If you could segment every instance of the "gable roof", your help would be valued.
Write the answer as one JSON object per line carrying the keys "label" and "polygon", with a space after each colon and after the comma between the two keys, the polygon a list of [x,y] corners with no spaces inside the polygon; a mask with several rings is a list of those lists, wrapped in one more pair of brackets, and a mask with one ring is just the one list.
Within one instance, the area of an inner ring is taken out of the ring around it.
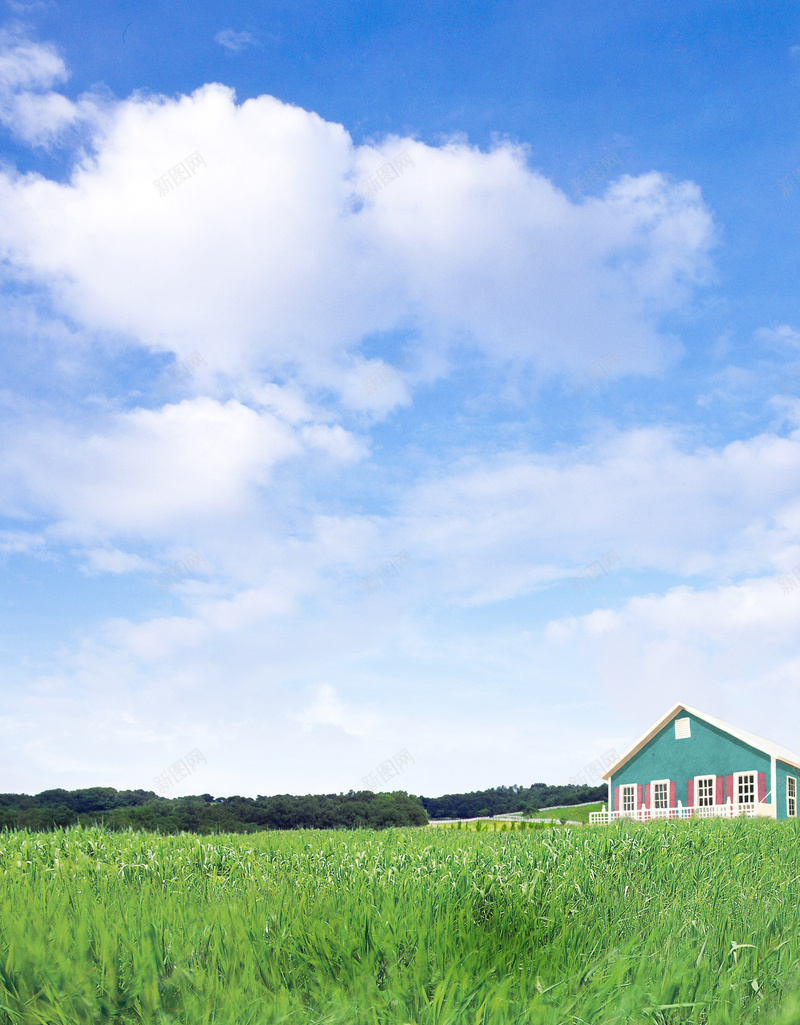
{"label": "gable roof", "polygon": [[678,702],[666,713],[638,740],[602,773],[600,779],[608,780],[626,762],[641,749],[680,711],[685,711],[747,744],[800,770],[800,757],[782,746],[702,712],[692,707]]}

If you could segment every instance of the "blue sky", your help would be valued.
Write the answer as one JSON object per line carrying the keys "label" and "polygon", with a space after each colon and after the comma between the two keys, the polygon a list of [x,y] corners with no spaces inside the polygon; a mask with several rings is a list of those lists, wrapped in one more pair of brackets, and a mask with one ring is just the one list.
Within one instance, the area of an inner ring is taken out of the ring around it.
{"label": "blue sky", "polygon": [[563,782],[611,748],[622,751],[677,700],[800,751],[800,493],[800,315],[797,305],[800,150],[797,141],[800,28],[794,9],[753,3],[637,4],[562,3],[340,3],[76,5],[6,0],[0,31],[0,560],[1,788],[7,792],[103,785],[222,795],[349,791],[402,750],[412,756],[384,786],[429,795],[512,783]]}

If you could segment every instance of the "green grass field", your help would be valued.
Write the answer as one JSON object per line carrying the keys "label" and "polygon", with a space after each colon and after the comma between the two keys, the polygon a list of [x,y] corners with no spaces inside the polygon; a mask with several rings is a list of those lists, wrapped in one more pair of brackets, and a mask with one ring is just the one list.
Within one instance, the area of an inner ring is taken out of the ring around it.
{"label": "green grass field", "polygon": [[581,822],[585,824],[589,824],[589,814],[592,812],[598,812],[602,810],[605,802],[599,802],[590,805],[572,806],[565,806],[541,809],[530,816],[526,816],[526,820],[530,820],[538,818],[564,818],[571,821]]}
{"label": "green grass field", "polygon": [[709,821],[479,832],[424,828],[381,832],[303,832],[209,837],[111,833],[96,830],[0,835],[0,1022],[9,1025],[73,1025],[99,1022],[338,1025],[446,1025],[662,1023],[800,1023],[800,908],[800,825],[766,820]]}
{"label": "green grass field", "polygon": [[483,819],[440,823],[433,822],[429,825],[434,829],[465,830],[479,832],[490,832],[514,830],[541,830],[549,827],[547,823],[536,822],[532,820],[487,819]]}

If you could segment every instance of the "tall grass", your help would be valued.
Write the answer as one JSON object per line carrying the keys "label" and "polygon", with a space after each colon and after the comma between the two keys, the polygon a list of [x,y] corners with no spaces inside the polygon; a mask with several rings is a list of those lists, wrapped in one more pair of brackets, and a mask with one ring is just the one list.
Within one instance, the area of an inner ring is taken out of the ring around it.
{"label": "tall grass", "polygon": [[73,1025],[90,1022],[240,1025],[295,1023],[306,1025],[498,1025],[508,1023],[696,1023],[800,1022],[800,911],[797,898],[800,864],[798,824],[763,820],[709,821],[485,833],[424,830],[272,833],[211,837],[106,833],[99,829],[0,835],[0,1024]]}

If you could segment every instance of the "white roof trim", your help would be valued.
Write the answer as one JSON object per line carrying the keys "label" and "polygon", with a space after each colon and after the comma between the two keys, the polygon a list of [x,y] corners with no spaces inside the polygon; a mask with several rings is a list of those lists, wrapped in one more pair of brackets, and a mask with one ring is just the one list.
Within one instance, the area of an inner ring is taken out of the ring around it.
{"label": "white roof trim", "polygon": [[700,711],[690,706],[678,702],[641,737],[601,774],[600,779],[610,780],[611,776],[669,722],[679,711],[683,710],[740,740],[752,747],[800,770],[800,756],[777,744]]}

